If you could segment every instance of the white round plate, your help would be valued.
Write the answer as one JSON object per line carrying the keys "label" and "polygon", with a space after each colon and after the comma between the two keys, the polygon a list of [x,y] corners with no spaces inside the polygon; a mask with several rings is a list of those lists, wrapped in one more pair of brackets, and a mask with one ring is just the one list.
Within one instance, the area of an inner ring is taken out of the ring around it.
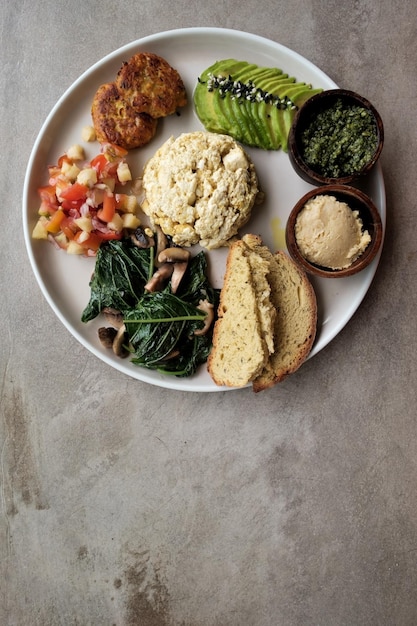
{"label": "white round plate", "polygon": [[[144,148],[130,152],[128,159],[134,176],[139,176],[146,161],[169,136],[202,129],[192,105],[192,95],[198,76],[215,61],[226,58],[235,58],[266,66],[278,67],[298,80],[326,89],[338,87],[329,77],[302,56],[277,43],[255,35],[227,29],[209,28],[188,28],[155,34],[129,44],[108,55],[85,72],[62,96],[50,113],[41,129],[31,154],[24,183],[23,204],[23,220],[26,245],[32,268],[44,296],[60,320],[78,341],[100,359],[116,369],[141,381],[171,389],[201,392],[221,391],[226,388],[216,386],[203,366],[190,378],[176,378],[138,367],[102,348],[97,337],[98,319],[83,325],[80,316],[89,299],[89,283],[95,260],[68,255],[46,242],[31,239],[31,232],[36,221],[39,202],[37,188],[47,183],[47,168],[74,143],[81,143],[81,130],[84,125],[91,124],[90,109],[94,94],[101,84],[113,81],[123,62],[136,52],[147,51],[160,55],[179,71],[188,92],[189,103],[179,116],[174,115],[161,121],[155,138]],[[266,197],[265,203],[256,209],[245,231],[260,234],[272,250],[285,249],[284,231],[287,218],[294,204],[311,186],[301,180],[292,170],[287,154],[281,150],[272,152],[249,148]],[[379,261],[380,253],[370,267],[353,277],[333,280],[319,279],[312,280],[317,294],[319,316],[317,336],[310,358],[327,345],[343,328],[361,303],[373,279]],[[381,171],[378,166],[362,185],[362,189],[374,200],[385,226],[385,189]],[[226,250],[208,252],[211,277],[216,286],[222,286]],[[92,157],[99,152],[99,144],[85,144],[87,155]]]}

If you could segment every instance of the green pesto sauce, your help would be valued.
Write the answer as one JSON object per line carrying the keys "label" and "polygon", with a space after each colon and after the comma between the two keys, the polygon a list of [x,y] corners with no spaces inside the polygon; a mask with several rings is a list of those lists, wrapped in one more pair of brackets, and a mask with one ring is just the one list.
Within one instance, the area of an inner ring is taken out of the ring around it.
{"label": "green pesto sauce", "polygon": [[315,171],[324,176],[334,178],[353,174],[361,170],[372,158],[377,147],[377,129],[374,117],[370,111],[358,105],[348,105],[338,98],[332,106],[321,111],[312,119],[301,135],[302,155],[306,163]]}

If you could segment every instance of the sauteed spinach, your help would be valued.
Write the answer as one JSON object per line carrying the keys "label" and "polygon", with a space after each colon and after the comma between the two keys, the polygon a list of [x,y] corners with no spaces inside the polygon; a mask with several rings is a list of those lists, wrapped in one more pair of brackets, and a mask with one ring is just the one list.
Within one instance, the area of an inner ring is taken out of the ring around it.
{"label": "sauteed spinach", "polygon": [[82,314],[82,321],[87,322],[95,318],[107,307],[116,309],[122,313],[126,329],[125,343],[129,348],[132,362],[144,367],[181,377],[192,375],[199,365],[207,360],[212,340],[212,326],[205,335],[193,334],[203,328],[207,313],[199,308],[201,301],[208,301],[217,312],[220,290],[212,287],[207,277],[207,260],[203,250],[191,258],[177,292],[173,295],[170,281],[161,291],[150,293],[144,289],[155,269],[154,258],[155,254],[154,247],[139,248],[129,239],[107,241],[100,248],[97,254],[94,272],[90,282],[90,299]]}
{"label": "sauteed spinach", "polygon": [[111,240],[101,245],[97,253],[94,271],[90,283],[90,300],[82,314],[81,321],[87,322],[97,317],[104,308],[111,307],[123,313],[133,307],[143,294],[145,284],[153,271],[153,248],[142,249],[136,246],[128,239],[122,240]]}

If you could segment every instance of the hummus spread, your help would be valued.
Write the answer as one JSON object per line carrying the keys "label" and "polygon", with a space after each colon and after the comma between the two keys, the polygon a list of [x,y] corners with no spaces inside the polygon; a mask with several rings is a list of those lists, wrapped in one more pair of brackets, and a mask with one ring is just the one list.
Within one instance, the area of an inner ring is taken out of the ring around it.
{"label": "hummus spread", "polygon": [[363,224],[358,212],[350,208],[346,203],[338,201],[335,197],[326,195],[318,195],[307,202],[299,214],[295,226],[295,235],[301,254],[309,261],[317,265],[335,270],[349,267],[364,251],[371,240],[369,233],[363,230]]}

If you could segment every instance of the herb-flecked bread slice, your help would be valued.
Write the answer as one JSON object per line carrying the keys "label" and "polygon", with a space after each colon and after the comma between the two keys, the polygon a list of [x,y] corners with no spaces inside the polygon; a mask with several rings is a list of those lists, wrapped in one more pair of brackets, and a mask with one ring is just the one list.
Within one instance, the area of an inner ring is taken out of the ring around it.
{"label": "herb-flecked bread slice", "polygon": [[[266,337],[268,323],[266,314],[261,320],[259,305],[260,287],[256,285],[254,278],[254,264],[257,263],[256,274],[261,286],[269,270],[269,263],[265,262],[257,253],[250,251],[242,240],[238,240],[231,245],[228,255],[225,276],[218,309],[218,318],[215,324],[213,334],[213,346],[208,359],[208,371],[216,384],[232,387],[243,387],[259,375],[265,367],[270,354]],[[270,325],[270,332],[269,344],[272,340],[272,325]]]}

